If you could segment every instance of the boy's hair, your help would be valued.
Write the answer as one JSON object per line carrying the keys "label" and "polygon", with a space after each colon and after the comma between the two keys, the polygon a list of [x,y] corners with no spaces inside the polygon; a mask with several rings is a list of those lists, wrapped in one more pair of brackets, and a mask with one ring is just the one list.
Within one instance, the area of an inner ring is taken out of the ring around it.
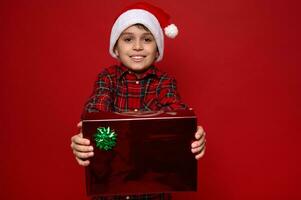
{"label": "boy's hair", "polygon": [[169,24],[169,15],[159,8],[144,2],[140,2],[132,5],[123,10],[123,11],[116,20],[112,27],[110,39],[110,45],[109,52],[114,58],[118,58],[114,51],[116,43],[119,37],[124,30],[133,25],[140,24],[144,26],[147,30],[151,32],[156,42],[159,54],[159,55],[156,61],[160,61],[163,57],[164,49],[164,38],[163,29],[167,37],[174,38],[178,33],[177,27],[173,24]]}
{"label": "boy's hair", "polygon": [[136,24],[132,25],[136,27],[137,27],[137,28],[146,30],[146,31],[150,32],[150,30],[145,26],[142,24],[138,23]]}

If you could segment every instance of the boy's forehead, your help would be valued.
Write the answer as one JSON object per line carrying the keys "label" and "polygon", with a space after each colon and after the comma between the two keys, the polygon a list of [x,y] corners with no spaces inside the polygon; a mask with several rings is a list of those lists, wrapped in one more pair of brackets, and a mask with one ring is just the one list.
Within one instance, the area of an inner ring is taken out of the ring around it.
{"label": "boy's forehead", "polygon": [[152,35],[152,34],[148,29],[141,25],[133,25],[127,28],[123,31],[122,32],[121,34],[125,34],[129,33],[127,34],[139,33],[148,34]]}
{"label": "boy's forehead", "polygon": [[148,36],[153,36],[151,32],[138,32],[140,33],[129,31],[124,31],[121,33],[121,37],[123,35],[136,35],[137,34],[146,36],[150,35]]}

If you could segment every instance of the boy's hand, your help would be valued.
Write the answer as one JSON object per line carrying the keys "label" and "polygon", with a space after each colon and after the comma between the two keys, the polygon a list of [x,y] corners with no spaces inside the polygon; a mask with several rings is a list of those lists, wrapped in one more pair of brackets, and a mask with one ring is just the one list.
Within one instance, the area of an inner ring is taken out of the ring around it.
{"label": "boy's hand", "polygon": [[195,137],[196,141],[194,141],[191,145],[191,150],[195,155],[195,159],[198,159],[204,156],[205,150],[205,144],[206,142],[204,129],[200,126],[197,127],[197,132],[195,133]]}
{"label": "boy's hand", "polygon": [[78,122],[77,126],[80,130],[79,134],[75,135],[71,138],[71,147],[75,156],[76,159],[79,165],[86,166],[87,166],[91,163],[90,162],[89,160],[86,160],[94,155],[93,150],[93,146],[90,146],[90,141],[87,139],[83,138],[82,129],[82,122]]}

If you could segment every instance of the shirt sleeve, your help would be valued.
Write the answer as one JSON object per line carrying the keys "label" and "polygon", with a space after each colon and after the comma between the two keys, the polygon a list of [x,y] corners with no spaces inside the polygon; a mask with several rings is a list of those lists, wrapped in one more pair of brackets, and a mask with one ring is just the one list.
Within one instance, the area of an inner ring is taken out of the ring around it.
{"label": "shirt sleeve", "polygon": [[188,109],[188,106],[184,103],[182,102],[179,94],[177,90],[177,84],[175,79],[170,77],[165,77],[161,79],[161,82],[158,97],[159,95],[159,102],[162,107],[161,106],[161,110],[173,110],[184,109]]}
{"label": "shirt sleeve", "polygon": [[112,111],[113,95],[113,88],[112,84],[113,84],[112,78],[108,72],[104,71],[98,75],[98,77],[94,85],[94,89],[92,94],[89,98],[84,107],[84,112],[94,112],[105,111],[109,112]]}

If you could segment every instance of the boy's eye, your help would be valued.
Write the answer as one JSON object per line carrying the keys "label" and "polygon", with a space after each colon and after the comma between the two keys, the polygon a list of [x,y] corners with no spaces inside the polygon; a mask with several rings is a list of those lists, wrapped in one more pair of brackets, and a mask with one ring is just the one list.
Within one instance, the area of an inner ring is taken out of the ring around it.
{"label": "boy's eye", "polygon": [[144,41],[147,42],[152,42],[153,40],[153,38],[149,37],[144,38]]}
{"label": "boy's eye", "polygon": [[132,38],[131,37],[126,37],[122,39],[126,42],[128,42],[132,41]]}

